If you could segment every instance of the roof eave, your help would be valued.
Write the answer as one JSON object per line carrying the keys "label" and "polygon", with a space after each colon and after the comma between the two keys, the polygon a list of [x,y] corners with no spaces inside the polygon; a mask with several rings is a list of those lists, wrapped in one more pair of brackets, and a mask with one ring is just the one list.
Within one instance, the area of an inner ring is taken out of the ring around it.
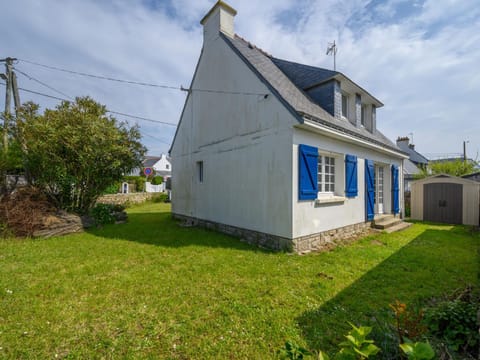
{"label": "roof eave", "polygon": [[355,141],[363,144],[370,147],[374,147],[378,149],[382,149],[389,153],[392,153],[403,159],[408,159],[409,155],[397,148],[392,147],[374,139],[369,138],[360,134],[355,133],[343,128],[339,127],[332,126],[332,124],[314,116],[304,113],[300,112],[300,114],[304,119],[303,123],[308,127],[310,122],[317,124],[323,129],[328,128],[331,132],[336,134],[342,137],[347,137]]}

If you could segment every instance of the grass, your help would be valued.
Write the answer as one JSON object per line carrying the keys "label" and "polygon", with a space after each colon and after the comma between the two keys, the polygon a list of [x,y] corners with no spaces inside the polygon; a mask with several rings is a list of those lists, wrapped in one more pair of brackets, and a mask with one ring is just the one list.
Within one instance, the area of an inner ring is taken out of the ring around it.
{"label": "grass", "polygon": [[200,229],[179,227],[171,218],[169,205],[149,203],[129,210],[129,224],[107,226],[87,233],[42,240],[20,239],[0,240],[0,358],[23,359],[69,358],[256,359],[274,358],[287,339],[312,349],[331,349],[348,329],[347,321],[359,324],[380,324],[392,318],[387,305],[397,299],[409,304],[452,291],[465,284],[477,284],[479,236],[466,228],[418,223],[400,233],[374,235],[333,251],[302,256],[263,251],[221,234]]}

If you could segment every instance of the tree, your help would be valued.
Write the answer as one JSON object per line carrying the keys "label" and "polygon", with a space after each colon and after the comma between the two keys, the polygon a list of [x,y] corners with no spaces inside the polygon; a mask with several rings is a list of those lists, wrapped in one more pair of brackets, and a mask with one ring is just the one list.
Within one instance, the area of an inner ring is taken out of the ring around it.
{"label": "tree", "polygon": [[98,197],[114,182],[121,180],[123,174],[140,165],[146,149],[140,142],[141,136],[137,126],[129,128],[126,123],[120,123],[113,117],[106,115],[106,108],[88,97],[76,98],[74,102],[63,101],[53,110],[45,110],[43,115],[39,114],[37,105],[31,102],[23,105],[19,112],[17,120],[17,136],[22,150],[24,165],[29,182],[44,192],[58,208],[85,214],[95,203]]}
{"label": "tree", "polygon": [[421,173],[415,176],[416,179],[421,179],[433,175],[442,174],[446,174],[454,176],[461,176],[473,173],[476,168],[477,162],[470,160],[464,161],[460,159],[455,160],[443,161],[430,162],[427,168],[422,169]]}
{"label": "tree", "polygon": [[470,174],[474,172],[475,168],[476,162],[470,160],[466,161],[459,159],[456,160],[432,162],[428,165],[431,170],[432,174],[447,174],[455,176],[460,176]]}

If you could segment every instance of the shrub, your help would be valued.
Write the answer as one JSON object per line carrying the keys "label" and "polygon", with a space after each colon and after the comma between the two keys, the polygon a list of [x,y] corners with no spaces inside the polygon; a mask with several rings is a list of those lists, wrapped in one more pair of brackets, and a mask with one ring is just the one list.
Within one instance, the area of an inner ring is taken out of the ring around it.
{"label": "shrub", "polygon": [[404,303],[397,300],[394,304],[390,304],[390,307],[394,312],[396,323],[396,328],[400,343],[405,343],[405,338],[411,340],[418,340],[422,335],[426,333],[427,329],[423,322],[424,315],[424,311],[420,309],[410,308]]}
{"label": "shrub", "polygon": [[94,221],[97,226],[102,225],[115,223],[118,217],[118,213],[122,213],[125,208],[121,205],[98,203],[95,207],[91,209],[90,214]]}
{"label": "shrub", "polygon": [[158,194],[154,194],[156,195],[152,196],[151,200],[155,203],[168,202],[169,200],[168,194],[164,193],[160,193]]}
{"label": "shrub", "polygon": [[430,331],[430,333],[444,340],[451,349],[455,351],[475,353],[479,343],[479,336],[477,324],[477,320],[478,302],[461,300],[451,300],[443,301],[427,309],[425,315],[425,319]]}
{"label": "shrub", "polygon": [[53,110],[46,109],[43,114],[39,114],[39,106],[32,103],[26,103],[19,109],[16,121],[17,130],[16,135],[21,146],[23,162],[29,182],[42,190],[59,209],[85,214],[94,206],[98,197],[113,183],[121,180],[125,171],[138,166],[146,150],[140,141],[141,136],[137,126],[129,127],[127,123],[118,122],[115,118],[108,114],[106,108],[88,97],[78,98],[73,101],[63,101]]}
{"label": "shrub", "polygon": [[302,347],[297,345],[296,343],[291,341],[287,341],[284,348],[279,351],[279,358],[283,360],[298,360],[307,359],[313,354],[305,348]]}
{"label": "shrub", "polygon": [[120,183],[118,182],[116,182],[114,183],[108,187],[106,189],[103,194],[116,194],[118,193],[120,188]]}
{"label": "shrub", "polygon": [[163,183],[163,177],[159,176],[155,176],[151,181],[152,185],[159,185]]}
{"label": "shrub", "polygon": [[406,342],[400,345],[400,347],[409,360],[428,360],[433,359],[435,355],[434,351],[431,346],[428,342],[416,342],[414,343],[410,342]]}
{"label": "shrub", "polygon": [[145,188],[145,177],[139,176],[126,176],[125,179],[125,181],[129,183],[133,183],[135,186],[135,191],[138,192],[143,192]]}

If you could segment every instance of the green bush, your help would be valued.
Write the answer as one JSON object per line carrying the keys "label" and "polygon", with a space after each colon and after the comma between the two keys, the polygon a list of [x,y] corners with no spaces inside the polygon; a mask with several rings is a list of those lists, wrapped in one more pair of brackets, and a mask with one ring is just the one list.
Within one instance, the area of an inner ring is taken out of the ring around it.
{"label": "green bush", "polygon": [[152,185],[159,185],[163,183],[163,177],[159,176],[155,176],[151,181]]}
{"label": "green bush", "polygon": [[103,194],[107,195],[108,194],[116,194],[118,193],[120,188],[120,183],[118,182],[116,182],[114,183],[108,187],[106,189]]}
{"label": "green bush", "polygon": [[454,301],[444,301],[439,303],[434,306],[427,309],[425,313],[425,320],[428,325],[430,332],[441,339],[443,339],[450,348],[455,351],[468,352],[476,351],[480,342],[477,324],[477,318],[478,304],[474,301],[452,300]]}
{"label": "green bush", "polygon": [[135,191],[138,192],[143,192],[145,188],[145,177],[139,176],[127,176],[124,178],[126,182],[131,183],[133,183],[135,186]]}
{"label": "green bush", "polygon": [[97,203],[95,207],[91,209],[90,214],[94,220],[94,221],[97,226],[100,225],[111,224],[115,223],[116,219],[116,213],[124,210],[124,207],[120,205]]}
{"label": "green bush", "polygon": [[168,194],[164,193],[160,193],[158,194],[154,194],[156,195],[152,196],[151,201],[155,203],[161,203],[168,202],[169,200]]}

